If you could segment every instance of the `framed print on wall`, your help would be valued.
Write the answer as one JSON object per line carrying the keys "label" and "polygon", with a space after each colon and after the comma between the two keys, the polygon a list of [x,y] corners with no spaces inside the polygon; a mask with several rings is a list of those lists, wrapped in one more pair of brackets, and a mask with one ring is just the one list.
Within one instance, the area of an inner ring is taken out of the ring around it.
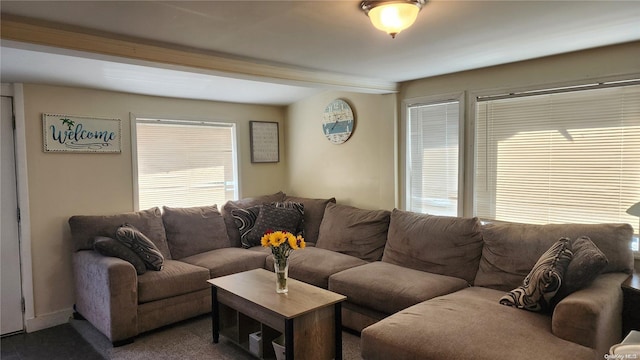
{"label": "framed print on wall", "polygon": [[274,163],[279,162],[279,130],[277,122],[250,121],[250,137],[251,159],[251,163]]}

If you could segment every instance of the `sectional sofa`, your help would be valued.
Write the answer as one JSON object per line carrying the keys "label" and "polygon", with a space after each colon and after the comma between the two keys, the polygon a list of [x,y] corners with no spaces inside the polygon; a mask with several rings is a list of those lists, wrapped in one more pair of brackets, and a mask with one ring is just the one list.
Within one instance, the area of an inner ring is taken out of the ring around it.
{"label": "sectional sofa", "polygon": [[[309,247],[291,254],[289,272],[291,277],[346,295],[349,300],[343,305],[342,326],[361,332],[362,357],[366,359],[543,359],[602,359],[609,347],[621,340],[622,283],[633,269],[633,258],[629,245],[633,230],[629,224],[567,225],[538,225],[507,223],[482,224],[478,219],[424,215],[398,210],[368,210],[337,204],[334,199],[312,199],[288,196],[280,193],[228,202],[220,210],[215,206],[192,208],[157,208],[131,213],[103,216],[80,215],[69,218],[74,247],[73,258],[77,314],[87,319],[116,345],[131,341],[140,333],[210,311],[210,291],[207,279],[256,268],[273,269],[273,260],[267,248],[251,247],[250,236],[252,227],[266,219],[265,214],[275,207],[262,204],[298,203],[303,205],[300,224]],[[163,270],[138,273],[134,264],[117,257],[104,255],[93,249],[98,237],[115,237],[116,228],[125,223],[133,225],[151,240],[164,257]],[[539,268],[543,259],[558,267],[555,296],[522,285],[533,268]],[[544,258],[559,243],[563,253],[573,256],[562,265],[560,255]],[[539,296],[542,307],[529,312],[528,295]],[[591,248],[576,240],[585,236],[590,239]],[[523,302],[504,305],[514,298]]]}

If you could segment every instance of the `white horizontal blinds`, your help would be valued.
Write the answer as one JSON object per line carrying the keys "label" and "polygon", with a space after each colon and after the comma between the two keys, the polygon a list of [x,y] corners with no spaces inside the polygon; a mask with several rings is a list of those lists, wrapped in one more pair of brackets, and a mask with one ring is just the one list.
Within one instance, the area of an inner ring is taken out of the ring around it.
{"label": "white horizontal blinds", "polygon": [[233,198],[236,184],[234,165],[234,138],[232,125],[195,122],[173,122],[157,120],[138,120],[136,125],[138,162],[138,185],[139,209],[145,209],[156,206],[183,207],[211,205],[216,204],[220,205]]}
{"label": "white horizontal blinds", "polygon": [[637,218],[625,213],[626,209],[640,199],[640,85],[624,86],[482,101],[477,106],[475,197],[476,215],[482,218],[541,224],[574,222],[583,223],[621,222],[637,225]]}
{"label": "white horizontal blinds", "polygon": [[457,216],[458,182],[458,173],[459,101],[422,105],[411,105],[408,109],[408,161],[409,167],[408,172],[409,182],[407,198],[408,210],[416,212],[453,216]]}

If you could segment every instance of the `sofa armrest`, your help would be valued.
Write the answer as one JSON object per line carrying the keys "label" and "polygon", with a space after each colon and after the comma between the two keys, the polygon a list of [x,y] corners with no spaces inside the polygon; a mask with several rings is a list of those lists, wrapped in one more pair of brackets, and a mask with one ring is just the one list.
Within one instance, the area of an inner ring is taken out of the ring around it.
{"label": "sofa armrest", "polygon": [[603,274],[597,277],[590,286],[574,292],[559,302],[555,308],[552,318],[552,331],[555,336],[597,350],[600,358],[607,353],[611,345],[619,342],[621,338],[623,298],[621,284],[629,275],[620,272]]}
{"label": "sofa armrest", "polygon": [[86,319],[113,342],[125,340],[138,335],[137,318],[137,310],[138,300],[136,271],[133,265],[119,258],[103,256],[92,250],[73,252],[72,259],[75,286],[76,311]]}

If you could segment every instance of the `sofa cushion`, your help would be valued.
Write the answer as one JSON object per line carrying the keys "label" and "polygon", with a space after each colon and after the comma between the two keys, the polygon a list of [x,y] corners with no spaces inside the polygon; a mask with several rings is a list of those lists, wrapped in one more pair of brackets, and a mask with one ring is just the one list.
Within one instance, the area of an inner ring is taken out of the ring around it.
{"label": "sofa cushion", "polygon": [[116,238],[115,233],[119,226],[126,223],[130,224],[134,226],[150,238],[166,259],[171,259],[171,257],[166,240],[165,229],[162,220],[162,215],[159,208],[155,207],[150,209],[136,212],[132,212],[113,215],[78,215],[70,217],[69,221],[73,243],[73,247],[74,251],[92,249],[94,236],[103,236]]}
{"label": "sofa cushion", "polygon": [[381,259],[387,238],[387,234],[389,226],[390,212],[385,210],[366,210],[344,205],[328,203],[319,230],[318,240],[316,244],[318,248],[330,250],[357,257],[367,261],[375,261]]}
{"label": "sofa cushion", "polygon": [[121,226],[120,226],[116,232],[116,239],[137,254],[145,264],[147,268],[157,271],[163,270],[164,258],[152,241],[140,231],[130,224],[126,224]]}
{"label": "sofa cushion", "polygon": [[438,216],[423,214],[395,209],[392,211],[388,239],[382,261],[422,271],[461,278],[471,283],[475,276],[482,250],[482,237],[480,224],[477,218],[469,218]]}
{"label": "sofa cushion", "polygon": [[[326,289],[327,290],[330,276],[341,271],[368,263],[368,262],[353,256],[315,247],[308,247],[304,249],[293,251],[289,257],[289,277]],[[267,256],[266,260],[265,269],[274,271],[274,261],[273,256]]]}
{"label": "sofa cushion", "polygon": [[499,305],[498,300],[504,293],[496,290],[478,287],[471,287],[417,304],[390,316],[364,329],[361,334],[361,350],[363,358],[372,360],[383,359],[457,359],[502,360],[514,359],[523,360],[558,359],[596,359],[596,351],[592,349],[558,338],[551,333],[551,316],[539,313],[522,311],[515,308]]}
{"label": "sofa cushion", "polygon": [[173,259],[179,259],[203,252],[219,248],[229,247],[230,245],[223,218],[218,210],[216,205],[210,206],[179,208],[163,207],[163,213],[162,217],[166,233],[167,241]]}
{"label": "sofa cushion", "polygon": [[573,257],[566,270],[562,283],[558,292],[552,300],[554,305],[565,297],[573,292],[590,285],[595,278],[602,272],[608,263],[607,258],[591,240],[587,236],[583,236],[571,241],[571,248],[573,253]]}
{"label": "sofa cushion", "polygon": [[607,258],[609,262],[602,273],[619,271],[630,273],[633,269],[633,254],[629,246],[634,229],[629,224],[555,224],[541,225],[510,223],[483,224],[483,232],[484,246],[482,252],[482,256],[475,280],[475,285],[493,288],[504,291],[508,291],[520,285],[537,260],[558,238],[565,237],[575,239],[584,236],[588,236]]}
{"label": "sofa cushion", "polygon": [[99,236],[95,238],[94,245],[94,250],[95,250],[102,255],[107,256],[116,257],[131,263],[135,268],[138,275],[144,274],[146,271],[146,266],[142,259],[132,250],[117,240],[109,237],[103,237]]}
{"label": "sofa cushion", "polygon": [[205,268],[192,265],[181,261],[173,260],[166,260],[164,266],[163,270],[146,272],[145,274],[138,276],[138,303],[144,303],[164,299],[200,290],[209,288],[207,281],[209,278],[209,271]]}
{"label": "sofa cushion", "polygon": [[306,244],[315,244],[318,240],[319,231],[321,223],[322,222],[327,204],[331,203],[336,204],[336,198],[322,199],[315,199],[299,197],[286,196],[285,201],[295,202],[303,204],[304,208],[304,236]]}
{"label": "sofa cushion", "polygon": [[376,261],[339,272],[330,276],[329,281],[329,290],[347,296],[349,302],[388,314],[394,313],[426,300],[466,288],[469,284],[464,280],[459,278],[424,272],[380,261]]}
{"label": "sofa cushion", "polygon": [[538,260],[531,271],[524,280],[523,284],[512,290],[500,299],[501,304],[531,311],[545,311],[550,309],[551,300],[557,293],[563,280],[564,274],[573,256],[571,249],[571,244],[569,238],[562,238],[552,245]]}
{"label": "sofa cushion", "polygon": [[274,194],[247,198],[231,201],[227,201],[222,208],[222,212],[231,246],[236,247],[241,247],[240,235],[238,228],[235,224],[235,221],[232,215],[232,210],[240,208],[250,208],[250,207],[267,203],[280,202],[285,198],[285,194],[282,192],[278,192]]}
{"label": "sofa cushion", "polygon": [[241,248],[230,247],[213,250],[188,257],[180,260],[191,264],[208,269],[211,278],[229,275],[240,272],[264,267],[266,258],[268,253],[259,252]]}

